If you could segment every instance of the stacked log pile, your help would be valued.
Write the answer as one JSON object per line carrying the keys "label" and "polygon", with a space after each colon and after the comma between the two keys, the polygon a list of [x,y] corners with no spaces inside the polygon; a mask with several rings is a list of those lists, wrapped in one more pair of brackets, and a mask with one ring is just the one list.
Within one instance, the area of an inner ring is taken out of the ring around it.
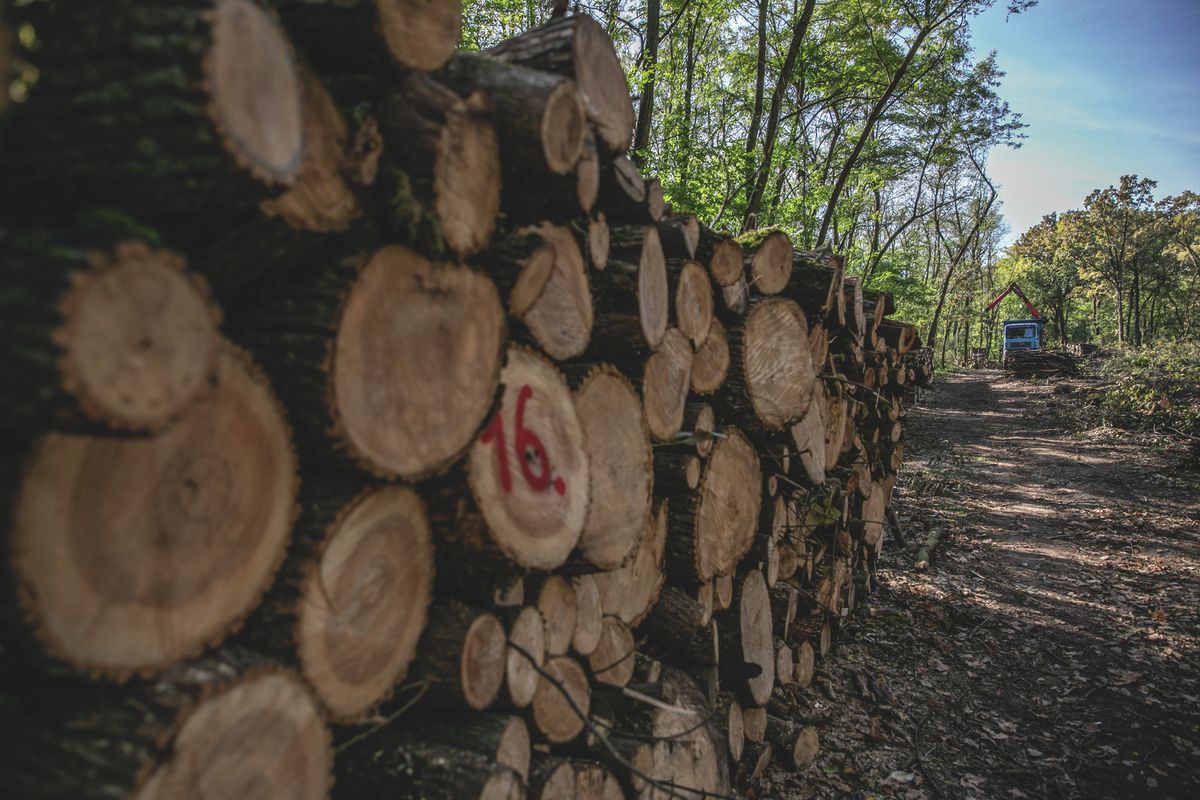
{"label": "stacked log pile", "polygon": [[730,237],[664,205],[661,187],[627,159],[633,113],[620,63],[602,28],[586,16],[560,18],[483,53],[457,53],[459,3],[374,1],[128,0],[117,11],[88,4],[25,3],[41,79],[25,104],[5,110],[2,329],[12,383],[4,389],[6,554],[0,611],[3,634],[0,783],[19,797],[242,797],[601,798],[732,795],[774,760],[794,770],[817,758],[820,727],[797,708],[842,619],[872,586],[913,387],[930,381],[913,327],[891,320],[891,298],[865,289],[832,253],[797,251],[782,230]]}
{"label": "stacked log pile", "polygon": [[1079,356],[1066,350],[1023,350],[1005,351],[1003,364],[1006,376],[1023,378],[1038,377],[1080,377],[1082,373]]}

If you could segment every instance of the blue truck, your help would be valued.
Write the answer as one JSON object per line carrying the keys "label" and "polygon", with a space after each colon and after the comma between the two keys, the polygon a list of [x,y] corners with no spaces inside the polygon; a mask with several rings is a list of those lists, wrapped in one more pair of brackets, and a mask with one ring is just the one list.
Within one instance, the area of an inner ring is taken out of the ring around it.
{"label": "blue truck", "polygon": [[1040,350],[1045,347],[1045,321],[1039,318],[1006,320],[1003,324],[1004,337],[1003,342],[1003,349],[1005,354],[1016,351],[1029,351]]}

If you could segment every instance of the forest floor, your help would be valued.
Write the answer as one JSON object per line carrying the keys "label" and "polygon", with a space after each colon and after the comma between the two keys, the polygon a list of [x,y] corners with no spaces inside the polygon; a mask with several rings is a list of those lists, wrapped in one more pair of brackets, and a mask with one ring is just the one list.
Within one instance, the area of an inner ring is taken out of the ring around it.
{"label": "forest floor", "polygon": [[[888,541],[880,561],[878,590],[841,623],[837,644],[804,697],[820,719],[821,756],[801,772],[769,771],[747,794],[760,798],[898,797],[903,798],[1200,798],[1200,470],[1137,435],[1109,430],[1081,431],[1070,395],[1089,381],[1036,382],[1007,380],[997,370],[938,377],[937,385],[910,413],[908,460],[895,498],[909,550]],[[936,528],[944,532],[927,572],[914,570],[912,545]]]}

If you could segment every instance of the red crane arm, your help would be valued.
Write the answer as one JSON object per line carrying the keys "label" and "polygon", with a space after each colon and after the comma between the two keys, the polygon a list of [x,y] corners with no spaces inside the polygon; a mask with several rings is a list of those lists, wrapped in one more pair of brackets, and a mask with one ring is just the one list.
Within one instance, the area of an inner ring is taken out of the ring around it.
{"label": "red crane arm", "polygon": [[1015,282],[1013,282],[997,297],[987,306],[987,311],[990,312],[1010,293],[1015,293],[1025,304],[1030,314],[1034,318],[1040,318],[1040,314]]}

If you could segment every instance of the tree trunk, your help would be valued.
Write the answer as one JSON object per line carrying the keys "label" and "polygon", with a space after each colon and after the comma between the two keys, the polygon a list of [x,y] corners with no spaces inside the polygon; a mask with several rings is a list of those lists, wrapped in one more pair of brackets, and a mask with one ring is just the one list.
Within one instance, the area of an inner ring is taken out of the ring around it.
{"label": "tree trunk", "polygon": [[632,150],[639,164],[644,164],[648,150],[654,107],[658,54],[660,11],[660,0],[647,0],[646,13],[646,27],[644,37],[645,46],[641,54],[641,71],[644,76],[639,103]]}

